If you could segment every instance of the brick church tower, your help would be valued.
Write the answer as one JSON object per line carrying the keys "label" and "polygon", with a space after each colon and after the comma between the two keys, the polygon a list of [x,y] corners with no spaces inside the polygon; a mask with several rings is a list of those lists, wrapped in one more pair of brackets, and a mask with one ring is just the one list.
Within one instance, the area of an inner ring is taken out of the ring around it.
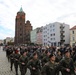
{"label": "brick church tower", "polygon": [[[29,44],[30,42],[30,32],[32,29],[32,28],[31,24],[29,20],[27,22],[26,19],[26,15],[23,10],[21,6],[19,13],[18,11],[16,16],[15,23],[15,43],[16,45],[21,44]],[[26,22],[26,23],[25,24],[25,22]]]}

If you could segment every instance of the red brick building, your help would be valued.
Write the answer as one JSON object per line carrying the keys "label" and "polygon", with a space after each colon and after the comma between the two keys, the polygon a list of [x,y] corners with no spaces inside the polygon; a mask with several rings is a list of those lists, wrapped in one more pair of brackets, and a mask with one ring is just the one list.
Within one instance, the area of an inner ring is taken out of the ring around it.
{"label": "red brick building", "polygon": [[26,19],[26,15],[23,10],[21,6],[19,13],[18,11],[16,16],[15,23],[15,44],[29,44],[30,42],[30,32],[32,29],[32,28],[31,24],[29,20],[27,22]]}

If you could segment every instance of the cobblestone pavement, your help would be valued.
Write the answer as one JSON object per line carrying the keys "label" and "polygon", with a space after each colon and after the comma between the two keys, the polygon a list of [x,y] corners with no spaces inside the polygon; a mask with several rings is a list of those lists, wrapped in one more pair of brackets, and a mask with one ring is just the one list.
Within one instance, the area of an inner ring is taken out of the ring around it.
{"label": "cobblestone pavement", "polygon": [[[6,52],[2,50],[2,47],[0,47],[0,75],[15,75],[15,71],[13,66],[13,71],[10,70],[10,64],[7,59],[6,56]],[[27,74],[25,75],[30,75],[29,72],[29,70],[27,70]],[[19,75],[20,75],[20,71],[19,70]]]}

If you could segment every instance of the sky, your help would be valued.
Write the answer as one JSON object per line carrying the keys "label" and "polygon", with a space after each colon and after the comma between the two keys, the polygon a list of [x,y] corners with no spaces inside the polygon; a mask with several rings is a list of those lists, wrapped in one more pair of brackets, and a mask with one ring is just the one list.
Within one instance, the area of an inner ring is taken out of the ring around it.
{"label": "sky", "polygon": [[75,24],[76,26],[76,0],[0,0],[0,39],[5,39],[7,37],[14,37],[15,33],[15,18],[18,11],[19,11],[22,5],[23,10],[26,14],[26,20],[30,20],[31,24],[32,24],[33,28],[34,29],[38,27],[45,26],[45,25],[50,23],[57,22],[65,23],[70,25],[70,28],[74,26]]}

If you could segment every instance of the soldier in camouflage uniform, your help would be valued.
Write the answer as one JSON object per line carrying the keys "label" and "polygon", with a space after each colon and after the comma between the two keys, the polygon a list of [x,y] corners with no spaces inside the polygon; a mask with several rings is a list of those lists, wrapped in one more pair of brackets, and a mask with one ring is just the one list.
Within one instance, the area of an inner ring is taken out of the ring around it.
{"label": "soldier in camouflage uniform", "polygon": [[56,74],[59,67],[57,63],[55,63],[55,55],[54,54],[50,54],[49,56],[50,60],[44,65],[41,71],[41,75],[58,75]]}
{"label": "soldier in camouflage uniform", "polygon": [[[56,58],[55,62],[59,63],[60,62],[62,58],[60,50],[58,50],[56,54]],[[60,70],[58,70],[57,75],[59,75]]]}
{"label": "soldier in camouflage uniform", "polygon": [[31,75],[40,75],[41,65],[40,66],[40,61],[39,61],[37,53],[34,53],[33,56],[33,58],[28,62],[27,67],[30,69]]}
{"label": "soldier in camouflage uniform", "polygon": [[27,56],[27,51],[24,51],[22,55],[19,60],[20,65],[20,69],[21,75],[25,75],[27,70],[28,57]]}
{"label": "soldier in camouflage uniform", "polygon": [[18,50],[16,50],[15,53],[14,60],[14,64],[16,75],[18,75],[18,71],[19,61],[20,55]]}
{"label": "soldier in camouflage uniform", "polygon": [[14,63],[14,57],[15,55],[14,50],[10,56],[10,66],[12,72],[12,68]]}
{"label": "soldier in camouflage uniform", "polygon": [[65,56],[60,62],[61,69],[62,75],[74,75],[74,64],[72,58],[71,59],[69,50],[66,50],[65,52]]}
{"label": "soldier in camouflage uniform", "polygon": [[46,63],[49,61],[49,57],[50,53],[47,49],[45,53],[47,54],[45,56],[44,54],[42,61],[41,59],[42,65],[43,67],[45,64]]}
{"label": "soldier in camouflage uniform", "polygon": [[62,58],[61,54],[62,53],[58,50],[56,54],[56,62],[59,63]]}

